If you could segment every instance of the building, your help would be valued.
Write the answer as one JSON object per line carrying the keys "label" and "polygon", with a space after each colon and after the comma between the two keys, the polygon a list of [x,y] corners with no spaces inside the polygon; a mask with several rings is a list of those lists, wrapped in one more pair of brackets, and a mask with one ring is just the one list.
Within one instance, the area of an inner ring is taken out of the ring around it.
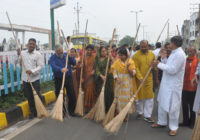
{"label": "building", "polygon": [[194,12],[190,17],[190,34],[189,41],[189,45],[193,45],[195,42],[196,38],[198,35],[198,30],[196,30],[196,20],[198,17],[198,12]]}
{"label": "building", "polygon": [[184,43],[183,44],[184,48],[188,48],[190,39],[190,20],[184,20],[184,21],[181,32],[182,32],[182,38],[184,39]]}

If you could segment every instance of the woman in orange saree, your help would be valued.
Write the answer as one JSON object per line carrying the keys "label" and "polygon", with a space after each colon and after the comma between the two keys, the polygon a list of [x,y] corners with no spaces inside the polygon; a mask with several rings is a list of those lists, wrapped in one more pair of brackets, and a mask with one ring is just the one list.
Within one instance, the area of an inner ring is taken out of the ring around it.
{"label": "woman in orange saree", "polygon": [[94,46],[92,45],[88,45],[86,48],[86,55],[84,60],[83,71],[83,79],[84,101],[84,106],[85,112],[89,112],[92,107],[93,107],[96,102],[97,95],[96,94],[95,82],[94,75],[94,70],[95,56],[93,52],[94,50]]}

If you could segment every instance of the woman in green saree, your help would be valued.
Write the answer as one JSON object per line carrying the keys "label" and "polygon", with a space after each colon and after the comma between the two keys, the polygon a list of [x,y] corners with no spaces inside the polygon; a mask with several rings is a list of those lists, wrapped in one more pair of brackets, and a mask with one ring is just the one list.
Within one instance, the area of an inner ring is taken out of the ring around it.
{"label": "woman in green saree", "polygon": [[[99,95],[101,91],[103,84],[104,79],[105,81],[105,73],[106,67],[108,56],[108,51],[106,47],[102,46],[102,48],[101,46],[98,52],[101,53],[97,55],[95,59],[95,79],[97,95]],[[107,113],[113,101],[114,96],[113,85],[114,79],[112,73],[110,73],[110,71],[111,61],[110,61],[108,70],[108,74],[106,80],[105,91],[104,95],[105,99],[105,110]]]}

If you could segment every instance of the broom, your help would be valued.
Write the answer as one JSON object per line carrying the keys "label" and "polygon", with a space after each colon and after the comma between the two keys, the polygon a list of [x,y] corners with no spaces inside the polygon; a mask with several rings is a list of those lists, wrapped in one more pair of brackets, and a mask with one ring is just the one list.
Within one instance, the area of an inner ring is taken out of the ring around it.
{"label": "broom", "polygon": [[[63,120],[63,100],[64,88],[65,78],[66,72],[64,72],[63,75],[62,84],[58,98],[53,109],[52,108],[51,117],[52,118],[54,119],[62,122]],[[67,68],[68,64],[68,59],[69,57],[67,53],[66,60],[65,68]],[[70,39],[69,43],[65,44],[67,45],[67,48],[69,48],[69,44],[71,41]],[[65,40],[66,43],[66,39],[65,39],[63,31],[62,32],[63,36]],[[67,111],[67,108],[66,109]]]}
{"label": "broom", "polygon": [[[105,106],[104,99],[104,95],[106,80],[105,78],[103,85],[99,96],[97,101],[95,105],[91,110],[84,118],[91,119],[96,119],[94,120],[98,122],[101,121],[105,118]],[[110,55],[107,60],[106,68],[105,73],[105,77],[107,77],[107,75],[110,59]],[[112,40],[110,44],[110,49],[112,48],[112,44],[113,44],[114,37],[116,30],[115,28],[113,31],[112,38]]]}
{"label": "broom", "polygon": [[114,118],[116,108],[118,99],[118,94],[117,93],[120,87],[121,86],[116,85],[118,84],[116,83],[115,91],[114,92],[115,96],[112,104],[110,108],[109,109],[109,110],[104,119],[102,123],[103,127],[104,126]]}
{"label": "broom", "polygon": [[[137,90],[135,94],[130,100],[128,103],[119,114],[104,127],[105,129],[106,130],[111,133],[117,133],[121,126],[123,122],[123,121],[128,113],[128,112],[130,109],[134,101],[134,100],[139,92],[148,76],[152,69],[152,67],[150,67],[145,76],[142,83],[140,85]],[[160,38],[162,33],[168,22],[168,19],[167,21],[158,38],[156,42],[158,42]]]}
{"label": "broom", "polygon": [[[30,79],[30,77],[27,73],[28,80],[30,84],[32,89],[35,102],[35,105],[37,113],[37,117],[40,118],[44,117],[48,117],[48,113],[42,102],[33,86]],[[9,17],[8,12],[6,12],[6,13],[9,23],[10,24],[13,35],[14,38],[18,49],[20,48],[18,43],[17,38],[14,32],[13,26]],[[25,65],[23,59],[22,55],[20,54],[22,62],[22,64],[24,68],[25,72],[27,70]]]}
{"label": "broom", "polygon": [[81,70],[80,76],[79,91],[77,102],[76,106],[75,111],[76,114],[82,116],[84,115],[84,113],[83,109],[84,111],[83,106],[83,96],[82,87],[82,83],[83,69],[84,56],[85,50],[86,39],[87,33],[88,20],[87,19],[85,30],[84,47],[83,45],[83,56],[81,64],[82,65]]}
{"label": "broom", "polygon": [[192,135],[191,140],[200,140],[200,108],[199,110],[197,119],[195,123],[195,127],[194,127]]}
{"label": "broom", "polygon": [[[118,98],[118,94],[117,96],[116,93],[118,90],[118,88],[116,88],[115,91],[115,97],[113,102],[110,108],[103,121],[102,125],[104,126],[114,118],[115,111],[117,103]],[[133,48],[136,43],[136,41],[140,27],[141,24],[138,25],[140,26],[138,26],[136,34],[133,40],[133,41],[132,50]],[[117,84],[116,85],[117,87]]]}

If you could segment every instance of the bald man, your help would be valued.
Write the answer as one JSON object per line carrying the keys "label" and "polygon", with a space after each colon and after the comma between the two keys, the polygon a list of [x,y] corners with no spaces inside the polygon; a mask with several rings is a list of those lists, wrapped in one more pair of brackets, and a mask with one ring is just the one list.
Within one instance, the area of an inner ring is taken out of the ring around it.
{"label": "bald man", "polygon": [[[154,103],[154,97],[153,86],[153,82],[152,73],[150,73],[147,78],[144,82],[144,84],[140,91],[138,95],[138,99],[136,107],[137,109],[138,114],[137,118],[141,120],[144,114],[144,120],[150,123],[154,122],[154,121],[151,116],[152,114]],[[151,50],[149,50],[149,48],[148,41],[144,40],[140,42],[140,50],[139,50],[133,55],[133,59],[135,63],[136,67],[136,73],[137,80],[136,82],[138,87],[143,81],[143,79],[151,66],[152,61],[155,59],[155,56]]]}

